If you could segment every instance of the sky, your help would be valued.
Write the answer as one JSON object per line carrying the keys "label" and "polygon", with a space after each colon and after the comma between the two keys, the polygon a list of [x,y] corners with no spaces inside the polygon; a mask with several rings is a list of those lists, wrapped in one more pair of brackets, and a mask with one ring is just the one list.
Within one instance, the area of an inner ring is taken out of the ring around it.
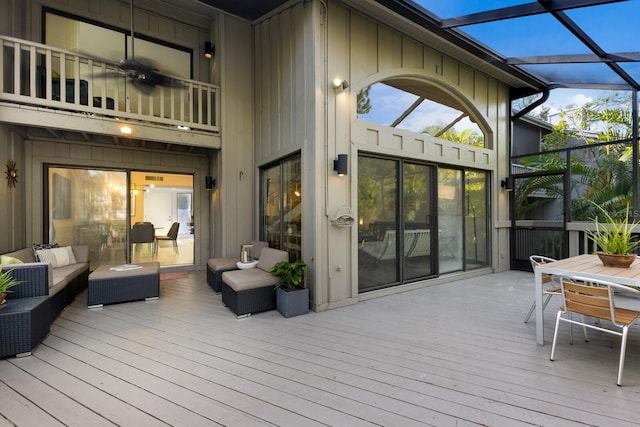
{"label": "sky", "polygon": [[[458,28],[476,40],[505,57],[591,53],[588,48],[567,30],[559,21],[549,14],[536,15],[467,26]],[[565,14],[586,32],[600,46],[608,53],[639,52],[638,18],[640,14],[640,0],[628,0],[610,4],[566,10]],[[623,83],[622,79],[605,64],[560,64],[524,66],[529,72],[543,76],[543,80],[566,79],[576,82],[589,83],[595,81],[607,83]],[[494,9],[535,2],[535,0],[412,0],[437,18],[445,19]],[[608,91],[577,89],[554,89],[545,105],[549,107],[551,115],[570,105],[579,106],[606,95]],[[406,101],[384,103],[385,113],[397,118],[396,110],[406,108]],[[636,81],[640,81],[640,63],[619,63]],[[434,112],[425,108],[408,118],[418,123],[426,121],[419,117],[433,116]],[[412,130],[413,125],[404,121],[402,126]],[[371,114],[383,114],[382,108]],[[455,117],[458,113],[447,112],[449,116]],[[462,123],[457,126],[458,130],[466,125]]]}

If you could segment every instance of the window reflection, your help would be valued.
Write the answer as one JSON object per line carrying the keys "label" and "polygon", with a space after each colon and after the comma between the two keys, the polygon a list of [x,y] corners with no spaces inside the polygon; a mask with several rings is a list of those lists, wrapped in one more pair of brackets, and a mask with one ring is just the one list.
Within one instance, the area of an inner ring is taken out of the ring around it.
{"label": "window reflection", "polygon": [[435,137],[463,144],[481,147],[485,147],[485,139],[482,131],[464,105],[448,93],[434,86],[424,82],[405,79],[397,79],[376,83],[359,90],[357,97],[357,114],[359,119],[383,125],[407,130],[417,133],[428,134]]}
{"label": "window reflection", "polygon": [[298,155],[292,158],[284,160],[278,164],[262,171],[262,195],[261,212],[263,217],[261,235],[262,240],[267,241],[271,247],[278,248],[294,254],[301,260],[302,220],[302,206],[301,159]]}

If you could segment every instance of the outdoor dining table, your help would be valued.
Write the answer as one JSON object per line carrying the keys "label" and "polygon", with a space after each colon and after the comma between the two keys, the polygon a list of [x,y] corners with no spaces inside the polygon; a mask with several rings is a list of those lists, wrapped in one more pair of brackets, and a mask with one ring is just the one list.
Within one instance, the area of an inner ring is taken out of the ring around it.
{"label": "outdoor dining table", "polygon": [[585,254],[535,266],[534,270],[535,280],[535,296],[536,306],[535,310],[536,322],[536,340],[538,345],[544,345],[543,297],[542,277],[543,273],[554,275],[580,276],[587,279],[602,280],[629,286],[640,286],[640,261],[636,260],[629,268],[614,267],[604,266],[597,255],[593,254]]}

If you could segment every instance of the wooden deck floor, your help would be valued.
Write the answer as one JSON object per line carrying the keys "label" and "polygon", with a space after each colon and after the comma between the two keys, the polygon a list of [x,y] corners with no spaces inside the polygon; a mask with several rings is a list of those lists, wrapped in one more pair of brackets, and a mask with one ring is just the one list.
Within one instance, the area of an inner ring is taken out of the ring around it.
{"label": "wooden deck floor", "polygon": [[[589,344],[580,339],[571,347],[565,334],[557,351],[556,362],[549,361],[550,345],[535,345],[535,319],[525,325],[522,320],[533,298],[533,274],[520,272],[500,273],[361,302],[354,306],[287,319],[272,311],[238,321],[206,284],[204,272],[191,272],[189,278],[162,281],[160,300],[111,305],[94,311],[86,309],[86,293],[77,299],[52,326],[50,334],[29,357],[0,360],[0,425],[35,426],[170,425],[189,426],[212,425],[248,426],[257,425],[305,426],[310,425],[353,426],[365,425],[504,426],[534,425],[551,426],[593,425],[604,426],[636,426],[640,424],[640,328],[634,331],[629,343],[623,388],[615,386],[619,339],[595,331]],[[556,300],[546,310],[547,341],[551,339]]]}

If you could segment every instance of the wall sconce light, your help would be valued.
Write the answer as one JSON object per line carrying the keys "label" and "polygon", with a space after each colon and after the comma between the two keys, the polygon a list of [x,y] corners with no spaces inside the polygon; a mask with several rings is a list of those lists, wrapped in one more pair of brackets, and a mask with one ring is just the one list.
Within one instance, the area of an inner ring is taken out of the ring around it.
{"label": "wall sconce light", "polygon": [[214,58],[213,57],[215,53],[215,49],[211,42],[209,41],[205,41],[204,46],[204,56],[208,59]]}
{"label": "wall sconce light", "polygon": [[211,176],[206,176],[205,179],[205,188],[209,190],[213,189],[215,186],[215,179]]}
{"label": "wall sconce light", "polygon": [[336,92],[341,92],[349,88],[349,84],[347,80],[342,80],[338,78],[336,78],[333,83],[334,89],[335,87]]}
{"label": "wall sconce light", "polygon": [[346,154],[339,154],[337,159],[335,161],[334,159],[334,164],[333,169],[337,172],[338,176],[342,176],[347,175],[348,167],[348,155]]}
{"label": "wall sconce light", "polygon": [[513,178],[511,177],[507,177],[501,181],[501,187],[506,191],[512,191],[513,189]]}

